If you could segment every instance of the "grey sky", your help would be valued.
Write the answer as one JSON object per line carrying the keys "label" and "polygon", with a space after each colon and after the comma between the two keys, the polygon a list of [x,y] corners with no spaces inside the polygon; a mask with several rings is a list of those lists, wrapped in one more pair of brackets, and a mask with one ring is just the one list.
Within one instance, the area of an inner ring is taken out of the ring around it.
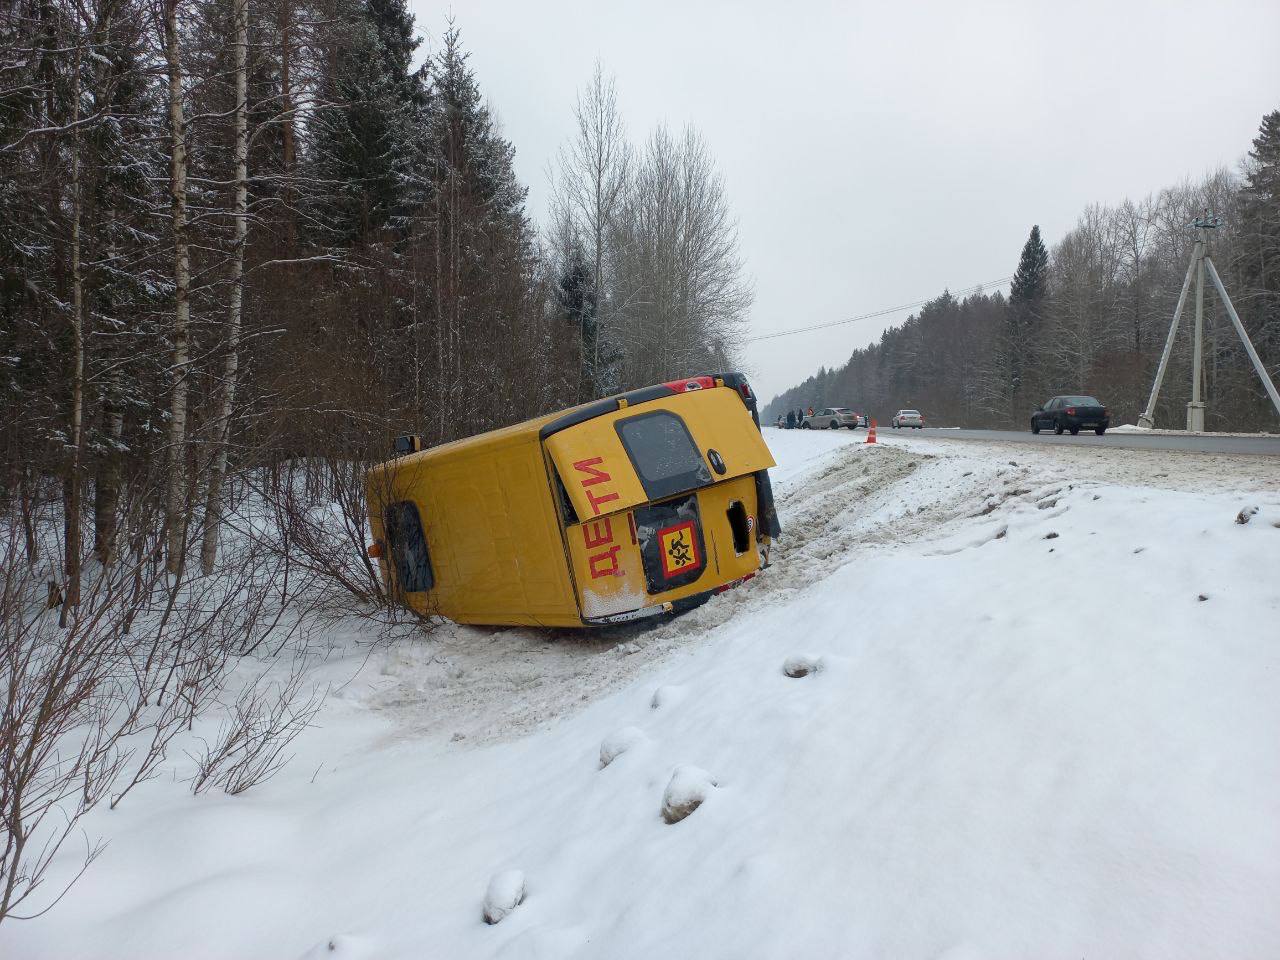
{"label": "grey sky", "polygon": [[[1056,242],[1087,204],[1135,197],[1240,160],[1265,113],[1280,106],[1280,1],[1080,3],[779,3],[474,0],[451,8],[485,93],[517,149],[517,171],[530,190],[529,212],[542,223],[547,193],[546,167],[571,128],[573,101],[598,56],[617,81],[620,102],[634,141],[641,142],[656,122],[697,125],[712,146],[739,222],[741,249],[757,293],[750,324],[754,335],[861,314],[1011,273],[1030,226],[1039,222],[1048,243]],[[901,315],[749,345],[745,354],[758,390],[766,398],[874,339]],[[410,0],[419,27],[434,48],[448,8],[421,0]]]}

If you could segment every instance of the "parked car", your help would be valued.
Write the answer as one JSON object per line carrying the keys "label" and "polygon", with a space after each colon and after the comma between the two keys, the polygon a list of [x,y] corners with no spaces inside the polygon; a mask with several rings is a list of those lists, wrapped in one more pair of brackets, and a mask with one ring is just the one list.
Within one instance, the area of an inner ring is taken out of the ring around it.
{"label": "parked car", "polygon": [[902,409],[897,412],[892,419],[892,427],[896,429],[909,427],[918,429],[924,427],[924,419],[922,415],[919,411],[912,409]]}
{"label": "parked car", "polygon": [[805,416],[800,426],[804,429],[837,429],[844,427],[852,430],[858,426],[859,415],[847,408],[839,407],[829,407]]}
{"label": "parked car", "polygon": [[1036,435],[1043,429],[1053,429],[1059,436],[1065,430],[1076,436],[1082,428],[1092,428],[1097,435],[1103,435],[1109,425],[1109,410],[1094,397],[1076,395],[1054,397],[1031,415],[1031,430]]}

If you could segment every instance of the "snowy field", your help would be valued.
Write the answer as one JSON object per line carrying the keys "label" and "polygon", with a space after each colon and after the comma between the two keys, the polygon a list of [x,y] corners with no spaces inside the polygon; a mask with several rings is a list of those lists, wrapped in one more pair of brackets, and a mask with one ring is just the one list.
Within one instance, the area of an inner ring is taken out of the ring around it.
{"label": "snowy field", "polygon": [[312,675],[335,690],[281,775],[240,797],[189,794],[190,762],[177,750],[168,777],[143,785],[117,811],[96,810],[86,827],[111,843],[67,897],[42,919],[0,925],[0,957],[26,960],[536,958],[1196,958],[1276,958],[1280,947],[1280,459],[930,440],[768,429],[785,536],[765,574],[688,615],[655,628],[598,634],[454,628],[386,636],[359,619],[336,628]]}

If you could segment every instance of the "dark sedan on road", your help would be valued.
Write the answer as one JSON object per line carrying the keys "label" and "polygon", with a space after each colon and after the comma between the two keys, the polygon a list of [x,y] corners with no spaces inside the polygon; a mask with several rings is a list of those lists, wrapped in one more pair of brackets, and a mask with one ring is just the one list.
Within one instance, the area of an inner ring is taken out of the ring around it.
{"label": "dark sedan on road", "polygon": [[1051,399],[1043,406],[1038,408],[1031,416],[1031,432],[1037,435],[1043,429],[1051,429],[1060,436],[1066,430],[1072,435],[1077,435],[1082,428],[1091,429],[1098,435],[1104,434],[1109,424],[1109,412],[1097,399],[1089,396],[1059,396]]}

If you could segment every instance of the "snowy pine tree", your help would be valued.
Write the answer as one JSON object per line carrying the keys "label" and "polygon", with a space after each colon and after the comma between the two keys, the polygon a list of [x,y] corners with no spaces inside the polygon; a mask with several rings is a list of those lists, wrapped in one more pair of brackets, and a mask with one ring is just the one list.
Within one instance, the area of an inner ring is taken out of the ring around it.
{"label": "snowy pine tree", "polygon": [[1280,355],[1280,110],[1275,110],[1264,117],[1245,164],[1245,181],[1240,192],[1238,235],[1234,267],[1238,280],[1231,294],[1257,349],[1274,363]]}
{"label": "snowy pine tree", "polygon": [[596,379],[595,360],[597,353],[596,344],[598,333],[596,291],[592,273],[580,248],[574,248],[566,264],[562,264],[557,281],[557,302],[560,316],[566,328],[572,331],[577,341],[580,353],[578,368],[580,381],[577,385],[577,397],[580,402],[596,395]]}
{"label": "snowy pine tree", "polygon": [[425,162],[422,137],[428,96],[425,70],[411,70],[412,56],[419,44],[413,33],[413,20],[403,0],[344,0],[345,28],[334,38],[320,86],[320,108],[315,111],[313,139],[307,166],[310,197],[310,220],[316,240],[326,245],[361,246],[378,241],[385,230],[402,235],[414,208],[422,202],[420,171]]}
{"label": "snowy pine tree", "polygon": [[1034,381],[1034,340],[1039,327],[1048,293],[1049,254],[1041,238],[1039,226],[1034,224],[1020,255],[1019,263],[1012,280],[1001,347],[1004,378],[1010,418],[1016,422],[1040,385]]}
{"label": "snowy pine tree", "polygon": [[91,414],[87,439],[88,466],[94,477],[94,552],[102,563],[109,563],[117,554],[122,475],[131,452],[145,456],[161,441],[153,416],[163,392],[166,336],[159,322],[169,284],[155,253],[166,240],[156,230],[155,214],[165,203],[166,158],[159,145],[163,138],[161,94],[150,72],[144,34],[139,28],[142,9],[124,7],[102,27],[88,110],[110,117],[110,121],[92,125],[85,133],[87,182],[85,278],[89,323],[88,353]]}
{"label": "snowy pine tree", "polygon": [[1018,266],[1012,280],[1009,300],[1011,304],[1026,304],[1038,310],[1048,292],[1048,276],[1049,254],[1042,240],[1038,225],[1033,225],[1029,236],[1022,250]]}
{"label": "snowy pine tree", "polygon": [[473,431],[483,424],[493,396],[515,396],[511,379],[523,358],[509,357],[514,366],[494,362],[490,342],[519,342],[531,314],[527,285],[537,269],[533,233],[524,211],[526,192],[514,172],[514,146],[502,136],[482,95],[457,28],[449,27],[433,65],[433,92],[428,139],[431,200],[424,214],[423,254],[415,259],[426,267],[414,280],[426,290],[420,299],[432,304],[436,336],[437,386],[443,398],[439,406],[439,431],[443,437]]}

